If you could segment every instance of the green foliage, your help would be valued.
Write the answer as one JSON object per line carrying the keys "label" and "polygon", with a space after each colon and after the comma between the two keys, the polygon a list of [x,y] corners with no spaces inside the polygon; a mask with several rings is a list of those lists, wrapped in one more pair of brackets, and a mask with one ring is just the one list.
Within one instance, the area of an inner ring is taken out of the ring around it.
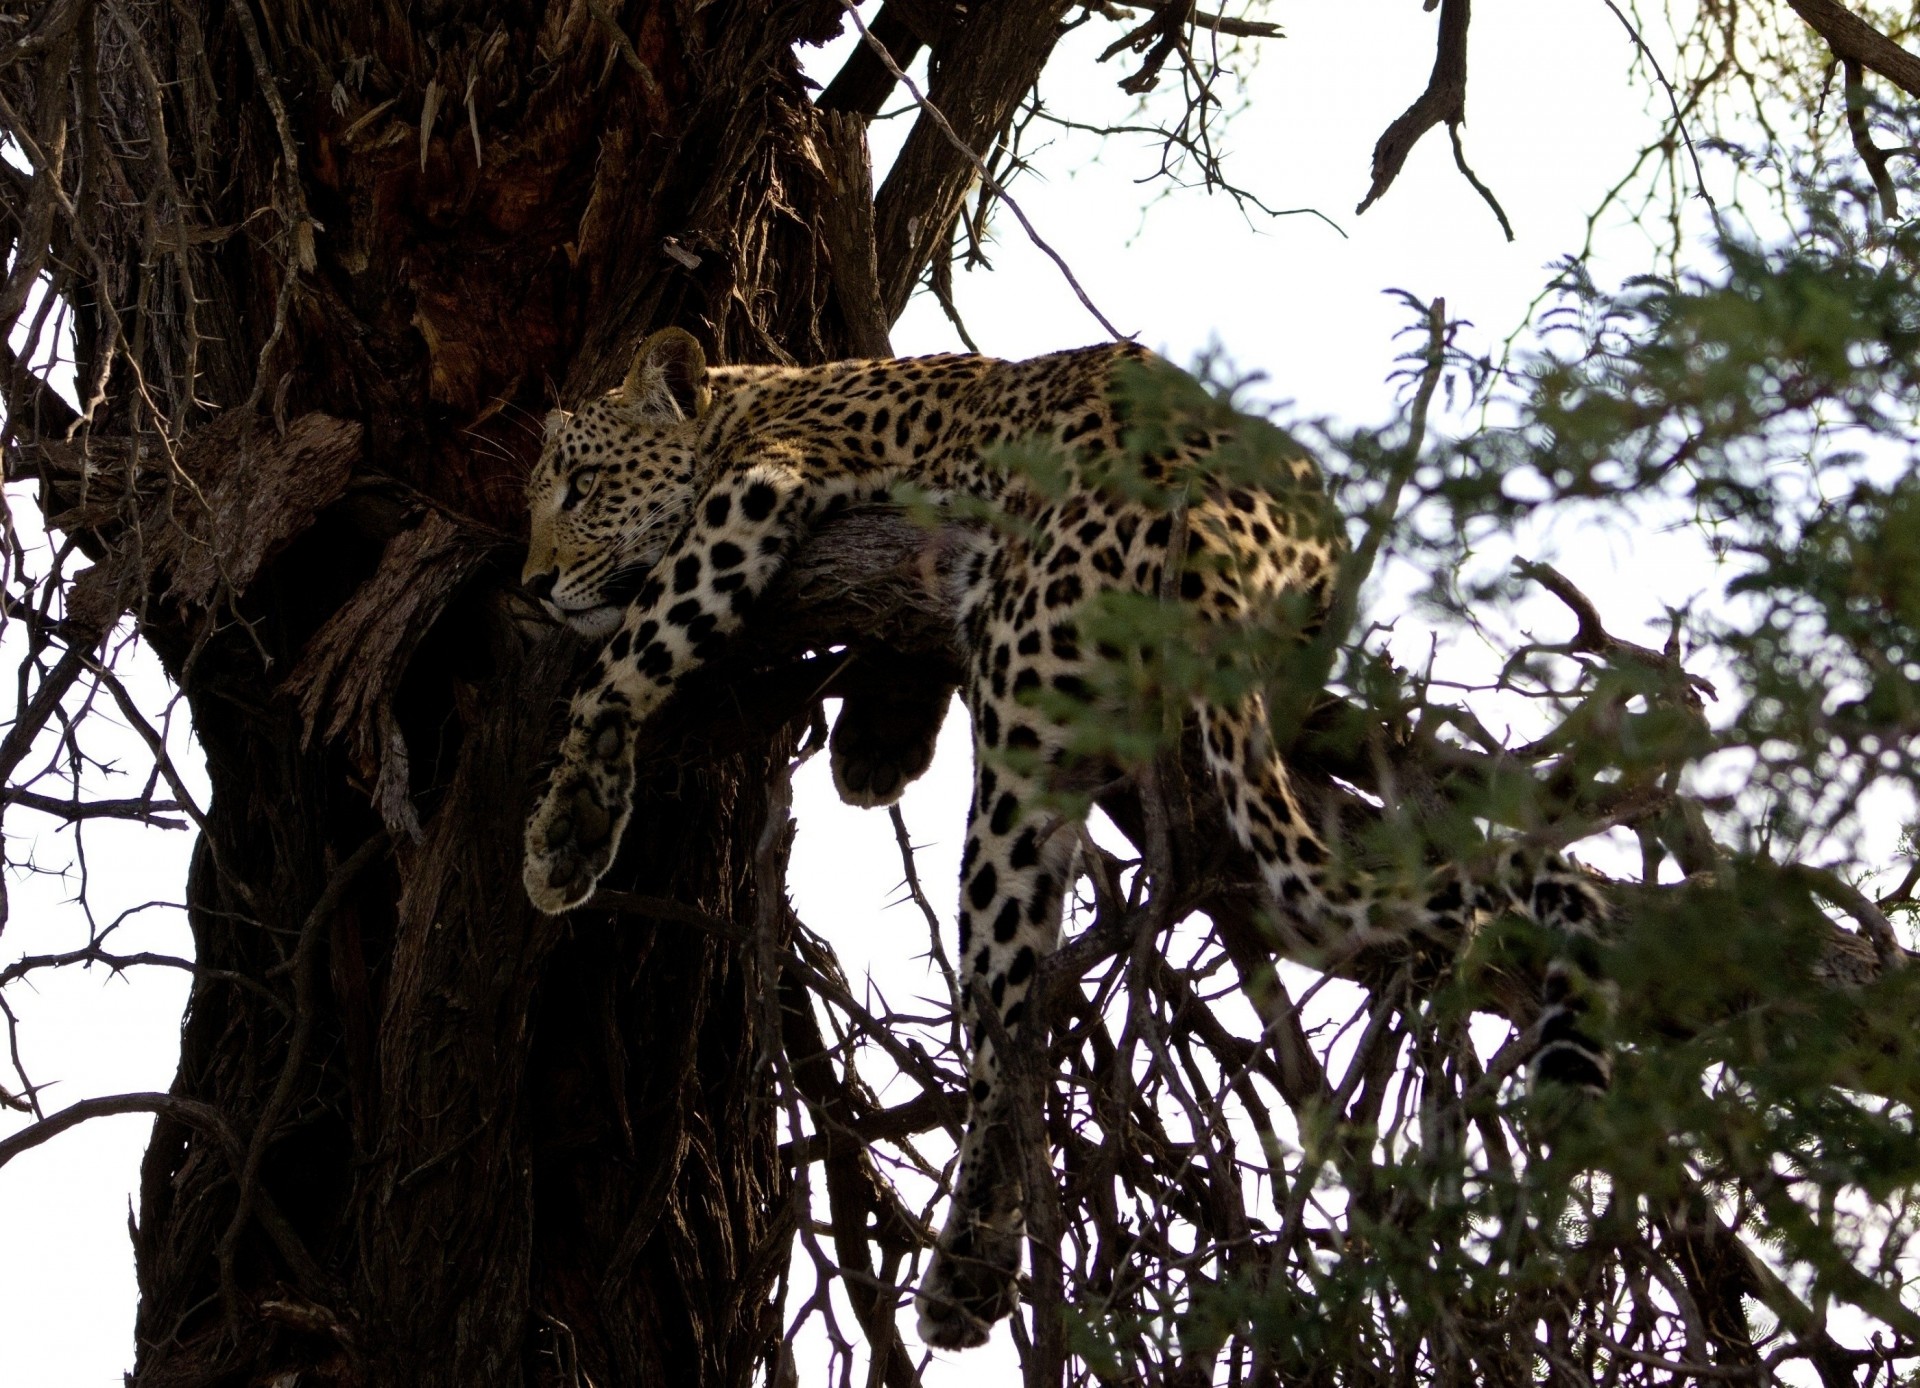
{"label": "green foliage", "polygon": [[[1078,729],[1077,748],[1136,766],[1164,749],[1189,701],[1264,689],[1279,708],[1331,675],[1340,703],[1315,718],[1311,756],[1377,768],[1383,747],[1408,750],[1397,777],[1430,777],[1408,801],[1373,782],[1386,807],[1348,849],[1350,867],[1413,882],[1434,862],[1471,861],[1492,830],[1567,844],[1616,825],[1638,837],[1645,883],[1618,887],[1619,915],[1588,963],[1598,979],[1590,1021],[1616,1054],[1615,1086],[1600,1100],[1524,1091],[1509,1056],[1491,1074],[1467,1032],[1475,1008],[1567,947],[1521,921],[1491,922],[1437,988],[1413,986],[1428,959],[1368,988],[1369,1028],[1339,1101],[1299,1112],[1299,1154],[1275,1179],[1272,1225],[1256,1232],[1257,1257],[1162,1288],[1160,1311],[1075,1309],[1074,1344],[1100,1377],[1129,1382],[1126,1345],[1152,1340],[1204,1361],[1231,1338],[1253,1343],[1284,1382],[1538,1382],[1543,1371],[1652,1382],[1677,1360],[1753,1366],[1830,1353],[1832,1307],[1850,1305],[1910,1362],[1920,1351],[1920,1131],[1920,970],[1875,965],[1893,947],[1886,914],[1912,913],[1910,860],[1920,764],[1920,338],[1919,227],[1883,228],[1808,188],[1800,226],[1774,245],[1724,234],[1704,269],[1603,291],[1577,264],[1564,265],[1534,353],[1506,371],[1446,350],[1414,353],[1415,375],[1462,385],[1492,423],[1452,444],[1387,432],[1282,431],[1235,409],[1232,386],[1142,370],[1122,382],[1127,448],[1080,475],[1169,512],[1215,478],[1274,480],[1311,434],[1360,555],[1378,548],[1427,574],[1426,613],[1454,633],[1527,629],[1544,586],[1580,627],[1569,641],[1516,640],[1485,691],[1519,701],[1539,731],[1523,740],[1495,736],[1423,673],[1398,666],[1370,627],[1312,632],[1316,614],[1289,607],[1225,629],[1148,595],[1109,595],[1089,620],[1111,661],[1093,701],[1047,704]],[[1590,527],[1685,527],[1700,536],[1700,594],[1678,593],[1662,650],[1608,632],[1605,609],[1526,556],[1491,573],[1486,559],[1556,516]],[[1138,469],[1192,429],[1221,440],[1206,475],[1148,488]],[[1058,481],[1070,464],[1008,452],[1007,464]]]}

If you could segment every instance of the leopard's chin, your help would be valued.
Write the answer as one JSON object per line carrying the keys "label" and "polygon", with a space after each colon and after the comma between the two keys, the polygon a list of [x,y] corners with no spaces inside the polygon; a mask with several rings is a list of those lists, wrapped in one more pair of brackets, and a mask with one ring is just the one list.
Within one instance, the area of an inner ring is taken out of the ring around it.
{"label": "leopard's chin", "polygon": [[622,606],[605,605],[588,608],[576,609],[560,609],[558,614],[563,622],[582,635],[591,638],[604,638],[612,635],[620,626],[625,610]]}

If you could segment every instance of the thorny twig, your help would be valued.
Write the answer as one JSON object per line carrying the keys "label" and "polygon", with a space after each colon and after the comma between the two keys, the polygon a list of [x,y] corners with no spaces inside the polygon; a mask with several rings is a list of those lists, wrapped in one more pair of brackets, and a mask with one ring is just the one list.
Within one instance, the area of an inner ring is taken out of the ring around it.
{"label": "thorny twig", "polygon": [[1031,242],[1055,264],[1079,301],[1114,340],[1126,340],[1128,335],[1121,332],[1095,305],[1062,256],[1040,236],[1029,219],[985,162],[954,130],[944,115],[928,99],[918,86],[898,65],[882,43],[871,33],[852,0],[841,0],[846,13],[893,78],[905,87],[914,102],[931,120],[958,152],[970,162],[982,180],[1013,213]]}

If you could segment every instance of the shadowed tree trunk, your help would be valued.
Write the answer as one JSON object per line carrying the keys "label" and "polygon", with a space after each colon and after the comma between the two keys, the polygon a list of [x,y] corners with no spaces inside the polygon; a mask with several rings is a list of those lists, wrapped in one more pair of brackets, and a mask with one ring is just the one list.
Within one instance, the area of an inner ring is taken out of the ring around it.
{"label": "shadowed tree trunk", "polygon": [[[46,510],[96,562],[69,614],[97,630],[131,607],[189,701],[213,786],[187,893],[198,964],[178,1078],[145,1160],[138,1223],[138,1383],[742,1383],[776,1351],[794,1215],[775,1141],[769,958],[712,927],[782,926],[786,763],[819,679],[714,720],[735,690],[721,670],[687,700],[710,716],[662,731],[614,888],[708,920],[705,930],[631,910],[539,917],[519,886],[521,827],[585,651],[517,596],[523,489],[545,412],[616,384],[639,337],[667,323],[691,327],[720,361],[812,361],[888,351],[882,301],[895,313],[968,183],[958,152],[932,147],[887,193],[895,221],[918,207],[914,241],[878,263],[863,122],[813,108],[793,48],[841,23],[836,3],[259,4],[124,2],[45,5],[0,71],[55,173],[7,171],[15,296],[46,283],[72,303],[84,423],[10,356],[9,401],[21,472],[40,478]],[[1057,6],[1007,5],[971,47],[962,17],[943,19],[972,84],[945,82],[955,119],[977,139],[1002,124],[1050,48]],[[1017,18],[1018,59],[991,61]]]}

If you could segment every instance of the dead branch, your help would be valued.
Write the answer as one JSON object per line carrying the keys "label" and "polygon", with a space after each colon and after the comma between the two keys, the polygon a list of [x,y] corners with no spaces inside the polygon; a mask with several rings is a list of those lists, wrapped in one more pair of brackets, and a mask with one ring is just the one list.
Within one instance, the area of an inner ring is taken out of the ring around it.
{"label": "dead branch", "polygon": [[134,1093],[82,1100],[0,1140],[0,1166],[81,1123],[97,1118],[136,1113],[161,1114],[216,1135],[231,1152],[238,1152],[238,1144],[220,1111],[210,1105],[162,1093]]}
{"label": "dead branch", "polygon": [[1881,149],[1873,140],[1868,120],[1867,99],[1861,63],[1857,59],[1845,58],[1842,63],[1844,78],[1844,99],[1848,129],[1854,148],[1868,171],[1879,197],[1882,216],[1891,222],[1898,216],[1898,198],[1888,166],[1888,151]]}
{"label": "dead branch", "polygon": [[[832,259],[835,296],[847,323],[855,354],[870,357],[890,357],[889,321],[881,298],[875,239],[872,172],[865,120],[830,108],[822,110],[819,153],[830,192],[822,222],[822,233]],[[856,52],[871,52],[864,43]]]}
{"label": "dead branch", "polygon": [[184,808],[180,802],[143,797],[134,799],[59,799],[16,787],[8,787],[0,791],[0,800],[73,822],[99,818],[127,819],[164,829],[185,829],[185,822],[169,815]]}
{"label": "dead branch", "polygon": [[1374,146],[1371,188],[1355,209],[1362,214],[1393,184],[1416,143],[1437,124],[1445,123],[1448,128],[1457,168],[1496,215],[1509,242],[1514,239],[1512,229],[1498,201],[1467,164],[1458,129],[1464,123],[1467,86],[1467,51],[1470,0],[1441,0],[1435,62],[1426,88],[1410,107],[1387,128]]}
{"label": "dead branch", "polygon": [[891,3],[883,5],[869,24],[877,44],[857,43],[842,67],[818,98],[818,106],[824,111],[844,112],[871,118],[879,113],[898,82],[878,53],[884,49],[899,67],[910,67],[924,43],[899,6]]}

